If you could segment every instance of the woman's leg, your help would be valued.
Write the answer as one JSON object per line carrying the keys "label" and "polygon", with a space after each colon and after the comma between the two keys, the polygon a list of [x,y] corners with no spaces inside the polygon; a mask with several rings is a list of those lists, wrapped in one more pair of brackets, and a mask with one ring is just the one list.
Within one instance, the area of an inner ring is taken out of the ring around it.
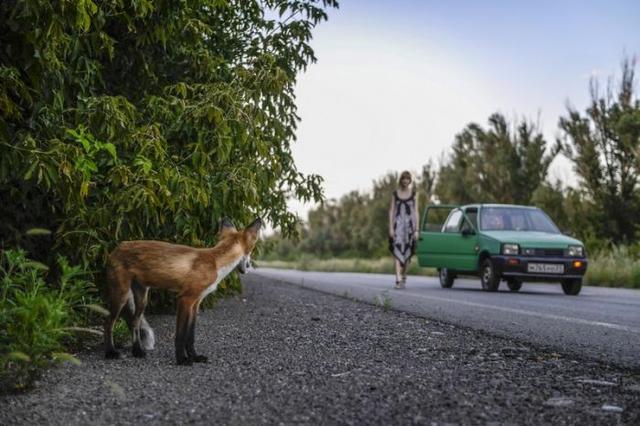
{"label": "woman's leg", "polygon": [[402,282],[406,284],[407,274],[411,260],[410,258],[406,261],[405,265],[402,268]]}
{"label": "woman's leg", "polygon": [[396,279],[396,283],[397,283],[401,282],[402,270],[403,269],[401,264],[399,260],[394,257],[395,263]]}

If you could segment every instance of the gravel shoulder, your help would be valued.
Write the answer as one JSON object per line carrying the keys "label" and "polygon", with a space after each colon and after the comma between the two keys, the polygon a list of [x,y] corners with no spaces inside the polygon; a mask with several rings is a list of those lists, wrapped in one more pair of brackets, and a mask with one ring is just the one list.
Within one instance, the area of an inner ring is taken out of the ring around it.
{"label": "gravel shoulder", "polygon": [[142,360],[130,357],[113,361],[103,360],[101,348],[80,355],[82,366],[66,365],[46,372],[35,390],[23,395],[0,397],[0,424],[216,424],[297,423],[364,424],[640,424],[640,370],[627,370],[538,348],[523,343],[394,311],[382,299],[379,307],[298,287],[268,278],[248,275],[244,280],[245,295],[222,301],[215,309],[199,314],[195,348],[209,357],[209,363],[190,367],[176,366],[173,353],[174,316],[155,316],[148,318],[157,333],[157,349]]}

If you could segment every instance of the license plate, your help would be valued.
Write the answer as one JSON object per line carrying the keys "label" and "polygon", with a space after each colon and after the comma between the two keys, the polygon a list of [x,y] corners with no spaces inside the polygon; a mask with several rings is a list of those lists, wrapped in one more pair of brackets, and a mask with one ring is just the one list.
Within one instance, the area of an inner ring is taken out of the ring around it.
{"label": "license plate", "polygon": [[564,265],[560,264],[555,264],[533,263],[529,263],[526,270],[530,273],[558,274],[564,274]]}

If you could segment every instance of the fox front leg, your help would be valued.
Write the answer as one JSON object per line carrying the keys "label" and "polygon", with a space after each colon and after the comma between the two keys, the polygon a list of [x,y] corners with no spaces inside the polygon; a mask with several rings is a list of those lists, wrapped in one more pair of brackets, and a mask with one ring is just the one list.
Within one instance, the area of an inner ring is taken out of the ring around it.
{"label": "fox front leg", "polygon": [[195,333],[197,313],[199,304],[196,304],[193,309],[192,312],[190,325],[187,336],[186,351],[190,359],[197,363],[205,363],[209,360],[206,356],[197,354],[194,348],[195,338]]}
{"label": "fox front leg", "polygon": [[187,352],[187,346],[188,336],[192,319],[190,305],[186,300],[180,300],[178,302],[175,347],[176,361],[178,365],[192,365],[193,361]]}

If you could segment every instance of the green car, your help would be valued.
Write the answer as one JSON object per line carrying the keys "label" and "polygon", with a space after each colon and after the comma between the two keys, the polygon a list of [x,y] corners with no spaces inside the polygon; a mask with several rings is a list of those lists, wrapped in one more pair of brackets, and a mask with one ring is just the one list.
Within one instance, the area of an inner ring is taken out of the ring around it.
{"label": "green car", "polygon": [[451,288],[458,275],[479,275],[483,290],[496,292],[501,281],[505,280],[509,289],[514,292],[519,291],[524,281],[553,281],[561,283],[564,293],[568,295],[576,295],[581,291],[583,277],[587,268],[586,252],[582,242],[563,234],[548,216],[540,208],[524,206],[491,204],[474,204],[462,206],[442,205],[427,205],[417,247],[417,255],[420,266],[438,268],[440,283],[443,288]]}

